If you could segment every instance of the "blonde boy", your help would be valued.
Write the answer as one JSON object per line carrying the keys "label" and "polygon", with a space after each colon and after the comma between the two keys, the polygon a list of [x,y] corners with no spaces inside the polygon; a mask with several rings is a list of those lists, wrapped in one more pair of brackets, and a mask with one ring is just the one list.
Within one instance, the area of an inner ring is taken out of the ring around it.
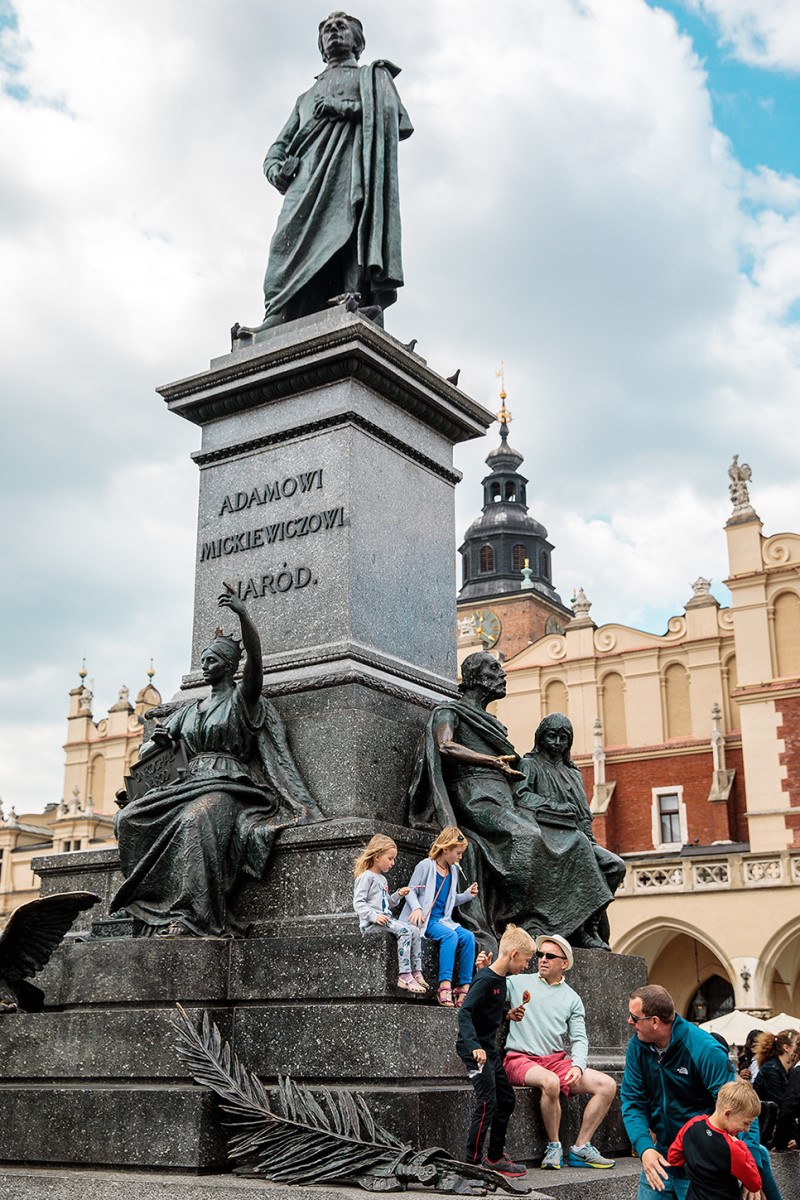
{"label": "blonde boy", "polygon": [[[458,1035],[456,1050],[464,1063],[475,1092],[475,1106],[467,1141],[466,1162],[484,1165],[509,1177],[520,1177],[526,1174],[526,1166],[511,1161],[504,1149],[507,1126],[514,1107],[514,1092],[506,1076],[496,1046],[497,1033],[503,1019],[518,1021],[525,1015],[523,1005],[508,1011],[506,977],[526,971],[535,948],[533,939],[522,929],[510,924],[502,934],[497,960],[478,971],[462,1007],[458,1010]],[[486,1157],[482,1158],[482,1145],[488,1129],[489,1137]]]}
{"label": "blonde boy", "polygon": [[715,1111],[709,1116],[701,1115],[694,1117],[683,1126],[668,1152],[668,1162],[674,1166],[685,1166],[690,1182],[687,1200],[740,1200],[740,1182],[748,1193],[759,1193],[762,1186],[761,1176],[749,1149],[736,1136],[747,1131],[760,1112],[761,1103],[751,1084],[741,1079],[725,1084],[717,1094]]}

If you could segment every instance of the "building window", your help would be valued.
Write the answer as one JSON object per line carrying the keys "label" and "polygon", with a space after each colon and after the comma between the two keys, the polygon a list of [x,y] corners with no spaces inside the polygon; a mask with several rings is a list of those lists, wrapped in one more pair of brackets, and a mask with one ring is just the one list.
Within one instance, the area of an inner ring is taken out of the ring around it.
{"label": "building window", "polygon": [[610,672],[602,678],[602,709],[604,740],[605,746],[627,745],[627,740],[625,704],[625,689],[623,680],[620,674],[615,672]]}
{"label": "building window", "polygon": [[664,674],[667,738],[688,737],[692,735],[689,684],[689,676],[684,666],[678,663],[673,663],[667,667]]}
{"label": "building window", "polygon": [[556,713],[561,713],[568,717],[568,692],[564,682],[556,679],[549,682],[546,686],[544,694],[544,707],[545,715]]}
{"label": "building window", "polygon": [[652,831],[654,848],[659,849],[680,847],[688,842],[688,831],[685,806],[683,799],[683,789],[680,785],[664,788],[653,788],[652,793]]}
{"label": "building window", "polygon": [[540,574],[542,578],[549,579],[549,558],[547,553],[542,552],[540,556]]}
{"label": "building window", "polygon": [[500,485],[497,481],[491,484],[490,493],[492,502],[497,502],[501,500],[501,490]]}
{"label": "building window", "polygon": [[800,674],[800,597],[794,592],[782,592],[774,601],[774,621],[777,675],[781,677],[794,677]]}
{"label": "building window", "polygon": [[524,568],[526,560],[528,559],[527,549],[524,545],[518,544],[513,546],[512,551],[512,569],[515,571],[520,571]]}
{"label": "building window", "polygon": [[480,573],[488,573],[494,571],[494,556],[492,546],[484,546],[480,548],[479,565]]}
{"label": "building window", "polygon": [[516,498],[516,492],[515,485],[511,480],[505,484],[505,500],[509,502],[515,502]]}

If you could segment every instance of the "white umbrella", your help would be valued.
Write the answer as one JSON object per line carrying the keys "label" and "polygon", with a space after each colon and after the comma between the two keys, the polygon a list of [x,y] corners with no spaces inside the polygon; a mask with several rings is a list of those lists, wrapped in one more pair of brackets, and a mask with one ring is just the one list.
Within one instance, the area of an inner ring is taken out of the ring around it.
{"label": "white umbrella", "polygon": [[769,1031],[777,1034],[786,1030],[795,1030],[800,1031],[800,1019],[789,1015],[785,1013],[780,1013],[766,1021],[765,1028]]}
{"label": "white umbrella", "polygon": [[743,1046],[750,1031],[754,1029],[765,1030],[769,1027],[766,1022],[744,1011],[735,1009],[723,1015],[701,1024],[699,1028],[706,1031],[719,1034],[725,1038],[729,1045]]}

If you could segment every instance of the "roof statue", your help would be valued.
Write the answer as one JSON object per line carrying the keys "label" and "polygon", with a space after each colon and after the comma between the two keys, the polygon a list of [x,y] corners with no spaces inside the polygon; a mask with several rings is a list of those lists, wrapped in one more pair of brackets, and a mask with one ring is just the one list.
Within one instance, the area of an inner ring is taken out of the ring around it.
{"label": "roof statue", "polygon": [[281,133],[268,151],[263,165],[266,178],[285,198],[271,244],[264,284],[265,318],[259,327],[233,326],[233,340],[325,310],[331,301],[354,300],[355,308],[383,325],[383,310],[394,303],[403,281],[397,159],[398,144],[414,131],[393,82],[400,69],[384,59],[363,67],[357,64],[366,43],[360,20],[337,10],[320,23],[318,47],[326,65],[309,90],[300,95]]}
{"label": "roof statue", "polygon": [[735,454],[728,470],[728,474],[730,479],[729,490],[733,506],[731,520],[755,516],[755,512],[750,503],[748,485],[752,477],[751,467],[747,463],[739,464],[738,460],[739,456]]}

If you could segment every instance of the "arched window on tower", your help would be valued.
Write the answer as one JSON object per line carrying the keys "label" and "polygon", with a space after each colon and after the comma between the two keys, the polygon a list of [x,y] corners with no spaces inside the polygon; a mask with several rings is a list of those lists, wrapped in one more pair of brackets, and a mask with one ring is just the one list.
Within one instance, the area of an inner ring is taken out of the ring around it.
{"label": "arched window on tower", "polygon": [[546,552],[542,551],[540,555],[540,573],[543,579],[549,579],[550,575],[549,556]]}
{"label": "arched window on tower", "polygon": [[492,502],[497,502],[501,500],[501,490],[499,482],[493,482],[490,487],[490,495]]}
{"label": "arched window on tower", "polygon": [[505,485],[505,500],[509,502],[515,502],[516,498],[516,489],[513,481],[508,481]]}
{"label": "arched window on tower", "polygon": [[492,546],[485,545],[480,548],[479,567],[481,573],[489,573],[494,571],[494,556]]}
{"label": "arched window on tower", "polygon": [[521,544],[517,544],[512,547],[512,569],[515,571],[520,571],[524,568],[526,559],[529,557],[525,546]]}

